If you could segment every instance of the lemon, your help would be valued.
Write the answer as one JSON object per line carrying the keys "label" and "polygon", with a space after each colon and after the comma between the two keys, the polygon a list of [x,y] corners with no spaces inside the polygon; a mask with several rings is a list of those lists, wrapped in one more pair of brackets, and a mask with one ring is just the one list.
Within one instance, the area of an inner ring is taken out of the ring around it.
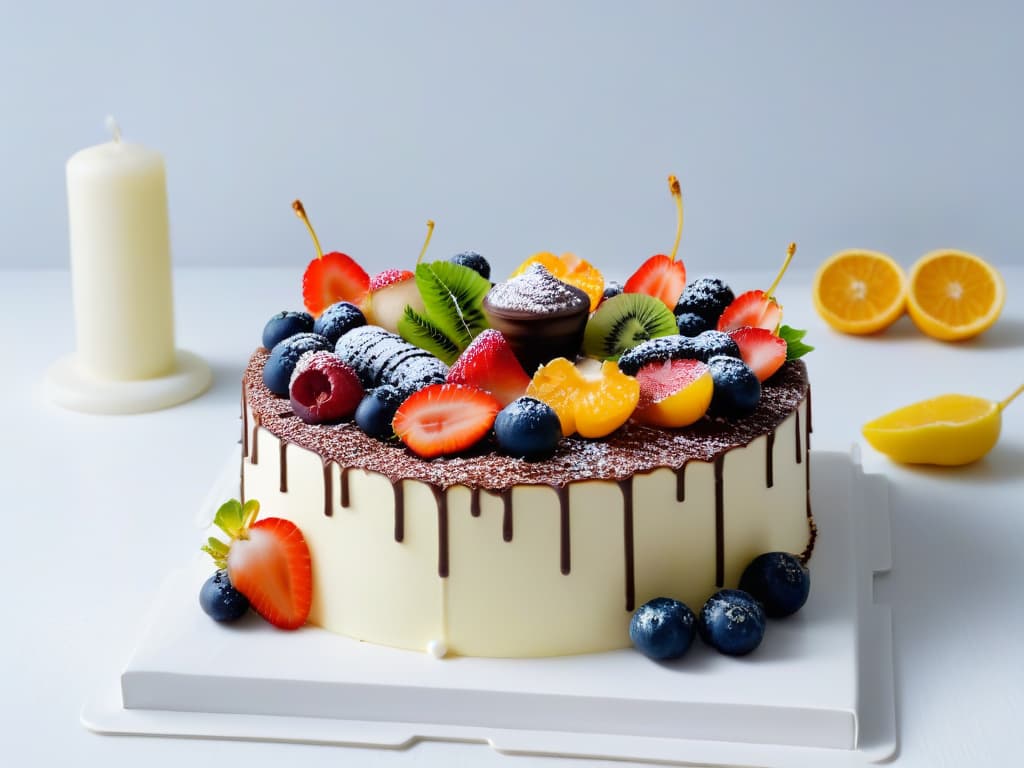
{"label": "lemon", "polygon": [[896,410],[865,424],[862,429],[865,439],[877,450],[898,462],[952,466],[968,464],[985,456],[995,445],[999,437],[1001,426],[1001,413],[1010,402],[1024,391],[1024,384],[1005,400],[998,402],[966,395],[949,394],[912,404]]}
{"label": "lemon", "polygon": [[993,325],[999,317],[1005,301],[1005,284],[999,272],[979,257],[967,252],[947,249],[932,252],[919,259],[911,268],[907,301],[907,310],[915,324],[926,334],[940,340],[955,341],[974,337]]}

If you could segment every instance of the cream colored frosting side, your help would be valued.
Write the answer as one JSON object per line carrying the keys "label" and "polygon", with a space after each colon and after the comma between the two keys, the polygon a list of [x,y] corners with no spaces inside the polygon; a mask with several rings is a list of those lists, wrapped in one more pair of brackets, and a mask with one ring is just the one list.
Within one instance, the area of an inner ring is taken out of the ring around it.
{"label": "cream colored frosting side", "polygon": [[[512,493],[512,539],[503,539],[503,503],[498,496],[480,493],[480,516],[472,517],[470,489],[459,486],[447,490],[448,577],[439,576],[439,513],[434,490],[420,481],[404,480],[404,537],[395,541],[395,492],[386,477],[361,470],[348,471],[349,506],[341,507],[341,469],[330,464],[330,517],[324,513],[324,466],[319,455],[293,445],[287,447],[287,492],[280,492],[280,441],[263,427],[256,429],[258,464],[243,458],[244,496],[260,500],[264,516],[288,517],[301,528],[310,546],[315,578],[311,623],[361,640],[423,651],[431,641],[442,641],[450,651],[461,655],[526,657],[585,653],[629,646],[623,492],[615,482],[587,481],[569,485],[569,573],[562,574],[562,526],[557,492],[546,486],[517,486]],[[634,477],[632,481],[635,606],[660,595],[681,599],[696,612],[716,589],[716,500],[714,463],[691,461],[685,470],[685,501],[676,502],[676,474],[667,468]],[[724,586],[735,587],[744,566],[760,553],[777,550],[802,553],[808,545],[806,400],[800,404],[799,463],[795,414],[777,427],[773,452],[773,488],[766,487],[766,436],[726,453],[722,469]]]}

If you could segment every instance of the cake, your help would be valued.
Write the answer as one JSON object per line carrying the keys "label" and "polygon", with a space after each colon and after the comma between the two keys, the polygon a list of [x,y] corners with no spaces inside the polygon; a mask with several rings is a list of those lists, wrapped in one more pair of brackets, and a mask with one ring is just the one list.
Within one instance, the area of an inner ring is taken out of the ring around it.
{"label": "cake", "polygon": [[[475,253],[370,277],[344,253],[323,254],[306,272],[303,291],[309,313],[282,312],[270,320],[242,375],[241,497],[218,523],[233,542],[205,547],[223,569],[215,578],[217,595],[237,589],[271,622],[291,629],[308,622],[357,640],[405,649],[486,657],[535,657],[601,652],[630,646],[636,609],[664,596],[689,606],[727,604],[749,564],[767,553],[790,553],[804,581],[816,534],[809,499],[810,392],[801,333],[783,325],[773,288],[736,295],[717,277],[688,282],[675,253],[648,258],[623,287],[607,286],[598,269],[573,255],[536,254],[506,280],[491,284],[488,262]],[[301,549],[298,566],[262,533],[250,541],[248,527],[259,513],[287,546]],[[248,542],[233,573],[229,555],[240,540]],[[756,613],[765,598],[741,594]]]}

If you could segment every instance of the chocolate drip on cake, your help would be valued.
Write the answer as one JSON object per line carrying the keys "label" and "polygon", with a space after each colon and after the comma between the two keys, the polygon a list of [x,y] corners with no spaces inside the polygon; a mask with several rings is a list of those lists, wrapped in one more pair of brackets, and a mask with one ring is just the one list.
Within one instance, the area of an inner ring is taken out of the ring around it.
{"label": "chocolate drip on cake", "polygon": [[248,407],[246,395],[246,387],[243,379],[241,408],[242,430],[242,459],[247,458],[249,454],[248,437]]}
{"label": "chocolate drip on cake", "polygon": [[571,568],[570,516],[569,503],[569,491],[568,486],[556,486],[552,489],[557,493],[560,511],[560,567],[562,575],[569,575]]}
{"label": "chocolate drip on cake", "polygon": [[340,467],[340,506],[344,509],[350,507],[349,478],[349,467]]}
{"label": "chocolate drip on cake", "polygon": [[800,418],[799,407],[794,411],[795,423],[795,459],[797,463],[802,463],[801,435]]}
{"label": "chocolate drip on cake", "polygon": [[681,503],[685,501],[685,478],[686,464],[684,464],[674,470],[676,481],[676,500]]}
{"label": "chocolate drip on cake", "polygon": [[475,487],[471,489],[470,506],[470,513],[472,517],[481,517],[480,496],[480,489]]}
{"label": "chocolate drip on cake", "polygon": [[632,478],[617,482],[623,496],[624,555],[625,567],[625,583],[626,611],[632,612],[635,607],[635,563],[634,540],[633,489],[633,483]]}
{"label": "chocolate drip on cake", "polygon": [[438,573],[441,578],[447,578],[449,574],[449,541],[448,530],[449,526],[448,513],[448,499],[446,490],[435,486],[431,486],[437,505],[438,527],[438,543],[439,547],[438,558]]}
{"label": "chocolate drip on cake", "polygon": [[251,443],[251,449],[250,462],[253,466],[258,464],[258,432],[261,425],[261,417],[258,412],[253,414],[253,421]]}
{"label": "chocolate drip on cake", "polygon": [[715,518],[716,540],[715,546],[716,558],[715,582],[718,587],[724,586],[724,568],[725,562],[724,539],[724,490],[723,475],[725,454],[715,458],[714,465],[715,499]]}
{"label": "chocolate drip on cake", "polygon": [[773,430],[766,434],[766,467],[765,471],[766,483],[766,488],[772,488],[774,484],[773,460],[775,437],[775,431]]}
{"label": "chocolate drip on cake", "polygon": [[513,519],[511,499],[512,493],[512,489],[503,489],[498,494],[502,502],[503,508],[502,531],[503,541],[510,542],[513,540]]}
{"label": "chocolate drip on cake", "polygon": [[396,543],[404,541],[404,525],[405,517],[404,494],[404,481],[400,480],[392,484],[394,500],[394,535]]}
{"label": "chocolate drip on cake", "polygon": [[287,449],[288,443],[283,440],[279,442],[279,456],[280,478],[279,488],[281,493],[285,493],[288,489],[287,474]]}
{"label": "chocolate drip on cake", "polygon": [[333,516],[332,502],[332,484],[331,461],[323,460],[323,478],[324,500],[324,512],[325,516],[329,517]]}

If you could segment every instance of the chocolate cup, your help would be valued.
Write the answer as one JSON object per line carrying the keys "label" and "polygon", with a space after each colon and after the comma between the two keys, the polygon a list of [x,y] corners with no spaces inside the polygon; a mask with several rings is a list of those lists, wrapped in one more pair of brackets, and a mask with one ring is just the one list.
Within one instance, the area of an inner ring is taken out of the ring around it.
{"label": "chocolate cup", "polygon": [[483,308],[492,328],[502,332],[520,363],[529,376],[533,375],[540,366],[560,356],[575,361],[581,348],[585,329],[589,314],[589,299],[583,294],[586,300],[579,306],[547,313],[509,309],[491,305],[486,296],[483,301]]}

